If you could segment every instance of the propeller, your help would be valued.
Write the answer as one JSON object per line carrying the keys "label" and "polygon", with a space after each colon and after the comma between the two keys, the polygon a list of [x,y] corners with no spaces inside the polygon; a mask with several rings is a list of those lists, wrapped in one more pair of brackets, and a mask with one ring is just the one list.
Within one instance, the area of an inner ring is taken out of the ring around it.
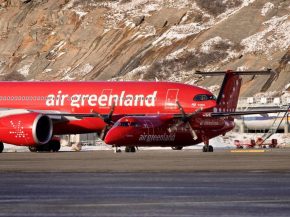
{"label": "propeller", "polygon": [[104,128],[102,130],[99,136],[101,140],[105,140],[104,139],[107,133],[111,127],[114,123],[112,122],[112,118],[114,111],[115,107],[115,103],[113,100],[113,103],[111,107],[110,111],[107,117],[101,119],[103,119],[103,120],[106,124]]}
{"label": "propeller", "polygon": [[188,115],[185,112],[183,108],[179,102],[180,101],[176,101],[176,103],[179,109],[181,114],[182,114],[182,118],[175,124],[168,129],[168,130],[170,133],[177,129],[177,128],[183,124],[185,124],[185,125],[190,131],[191,137],[192,135],[193,140],[196,140],[198,138],[196,133],[192,127],[189,122],[191,118],[192,117],[196,115],[202,111],[202,109],[200,108],[194,112]]}

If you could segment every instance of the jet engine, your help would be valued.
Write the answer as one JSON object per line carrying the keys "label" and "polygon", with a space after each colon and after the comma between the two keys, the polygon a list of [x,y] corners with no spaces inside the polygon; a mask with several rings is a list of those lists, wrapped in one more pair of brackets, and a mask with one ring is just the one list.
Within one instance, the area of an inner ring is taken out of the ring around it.
{"label": "jet engine", "polygon": [[20,114],[8,115],[0,118],[0,141],[6,143],[22,146],[33,146],[45,144],[51,140],[52,136],[53,127],[51,119],[48,116],[37,113],[26,113]]}

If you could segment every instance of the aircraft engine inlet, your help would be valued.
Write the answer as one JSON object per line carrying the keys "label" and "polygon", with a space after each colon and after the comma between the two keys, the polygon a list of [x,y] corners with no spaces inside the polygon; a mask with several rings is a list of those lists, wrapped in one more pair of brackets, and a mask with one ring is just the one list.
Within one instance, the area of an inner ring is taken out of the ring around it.
{"label": "aircraft engine inlet", "polygon": [[51,119],[48,116],[37,113],[26,113],[20,114],[10,115],[0,118],[0,139],[2,142],[21,146],[21,145],[26,146],[32,146],[46,144],[51,140],[52,136],[53,127]]}

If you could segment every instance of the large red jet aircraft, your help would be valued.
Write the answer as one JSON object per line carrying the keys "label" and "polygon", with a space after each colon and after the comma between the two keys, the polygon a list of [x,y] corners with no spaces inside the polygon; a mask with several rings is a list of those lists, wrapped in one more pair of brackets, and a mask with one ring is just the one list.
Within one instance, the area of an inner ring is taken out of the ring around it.
{"label": "large red jet aircraft", "polygon": [[[237,104],[241,83],[240,74],[269,74],[269,71],[261,72],[237,72],[230,71],[210,73],[205,75],[215,75],[226,74],[218,98],[209,91],[196,86],[170,82],[0,82],[1,91],[0,96],[0,152],[3,152],[3,143],[7,143],[22,146],[29,146],[31,151],[57,151],[61,148],[58,140],[54,139],[54,135],[91,133],[96,131],[106,143],[116,146],[127,146],[127,151],[135,151],[135,146],[170,146],[180,150],[183,146],[193,145],[201,142],[205,142],[204,151],[212,151],[213,149],[208,143],[209,139],[225,133],[234,128],[233,115],[249,114],[249,112],[241,113],[235,111]],[[255,111],[250,113],[264,113]]]}

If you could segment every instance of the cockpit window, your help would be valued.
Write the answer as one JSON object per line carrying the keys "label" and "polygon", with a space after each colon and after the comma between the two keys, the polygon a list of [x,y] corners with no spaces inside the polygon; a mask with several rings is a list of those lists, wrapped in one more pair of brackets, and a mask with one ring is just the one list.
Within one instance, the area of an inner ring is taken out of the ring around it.
{"label": "cockpit window", "polygon": [[135,127],[140,127],[140,124],[136,122],[131,122],[130,126]]}
{"label": "cockpit window", "polygon": [[212,100],[216,100],[216,97],[214,95],[202,94],[198,94],[200,95],[196,95],[193,99],[195,101],[203,101]]}
{"label": "cockpit window", "polygon": [[130,126],[130,123],[128,122],[121,122],[120,121],[119,126],[127,127]]}

